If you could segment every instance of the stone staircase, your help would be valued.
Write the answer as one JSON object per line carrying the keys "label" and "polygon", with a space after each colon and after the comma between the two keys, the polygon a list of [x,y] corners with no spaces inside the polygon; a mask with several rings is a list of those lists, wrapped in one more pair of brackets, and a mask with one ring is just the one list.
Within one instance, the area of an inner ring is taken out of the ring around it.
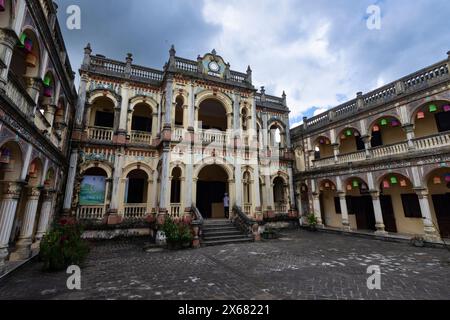
{"label": "stone staircase", "polygon": [[241,231],[228,220],[205,220],[203,226],[203,235],[202,246],[211,246],[229,244],[234,243],[251,242],[254,240],[247,235],[242,233]]}

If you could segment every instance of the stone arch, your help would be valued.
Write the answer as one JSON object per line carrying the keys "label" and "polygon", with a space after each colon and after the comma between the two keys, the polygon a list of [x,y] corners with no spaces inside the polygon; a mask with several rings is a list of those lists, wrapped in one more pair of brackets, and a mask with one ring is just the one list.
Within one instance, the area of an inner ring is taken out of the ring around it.
{"label": "stone arch", "polygon": [[376,116],[371,118],[370,126],[368,131],[372,138],[371,143],[372,148],[384,145],[388,145],[402,142],[406,141],[406,134],[402,127],[401,117],[394,113],[385,113],[385,114]]}
{"label": "stone arch", "polygon": [[18,181],[20,178],[22,170],[24,156],[23,151],[21,145],[14,140],[10,139],[3,142],[0,148],[0,169],[0,180],[13,181]]}
{"label": "stone arch", "polygon": [[44,163],[40,157],[35,157],[30,163],[30,164],[27,171],[28,182],[28,186],[33,187],[40,187],[43,175],[44,175]]}
{"label": "stone arch", "polygon": [[108,164],[106,164],[102,162],[98,162],[88,161],[80,167],[80,175],[82,176],[88,170],[92,168],[99,168],[105,171],[106,174],[108,179],[112,178],[112,176],[113,168]]}
{"label": "stone arch", "polygon": [[175,168],[179,168],[181,171],[181,176],[182,178],[185,177],[185,164],[181,161],[175,161],[171,163],[170,168],[170,175],[172,175],[172,173]]}
{"label": "stone arch", "polygon": [[153,113],[156,113],[159,105],[157,101],[153,98],[148,96],[138,95],[136,96],[135,96],[129,100],[129,110],[132,111],[133,111],[135,106],[139,104],[147,104],[151,109]]}
{"label": "stone arch", "polygon": [[443,99],[434,99],[427,102],[423,102],[417,105],[411,113],[411,117],[410,121],[414,126],[414,130],[416,138],[420,138],[437,134],[440,132],[449,130],[449,128],[439,128],[438,122],[436,118],[437,116],[442,117],[450,117],[450,99]]}
{"label": "stone arch", "polygon": [[228,176],[229,180],[233,180],[234,176],[234,166],[227,161],[226,159],[219,157],[208,157],[204,159],[195,164],[193,177],[198,180],[198,176],[202,169],[210,165],[216,165],[220,166],[224,169]]}
{"label": "stone arch", "polygon": [[289,176],[286,172],[280,171],[279,170],[276,174],[271,177],[271,183],[273,184],[275,179],[279,177],[283,180],[284,184],[287,185],[289,184]]}
{"label": "stone arch", "polygon": [[217,100],[221,102],[225,109],[227,114],[232,114],[233,112],[233,99],[226,94],[221,92],[215,92],[211,90],[204,90],[196,94],[195,105],[199,108],[201,104],[205,101],[209,99]]}
{"label": "stone arch", "polygon": [[[89,107],[87,111],[86,121],[89,126],[94,126],[96,121],[96,113],[98,109],[102,109],[103,111],[107,111],[107,113],[112,113],[113,122],[114,124],[114,114],[115,110],[118,106],[118,100],[112,95],[106,92],[98,92],[89,98]],[[104,101],[105,106],[98,104]]]}
{"label": "stone arch", "polygon": [[127,177],[129,173],[135,170],[141,170],[145,172],[149,178],[150,180],[154,172],[154,169],[153,169],[147,164],[139,162],[135,162],[135,163],[128,164],[123,170],[122,176],[125,177]]}

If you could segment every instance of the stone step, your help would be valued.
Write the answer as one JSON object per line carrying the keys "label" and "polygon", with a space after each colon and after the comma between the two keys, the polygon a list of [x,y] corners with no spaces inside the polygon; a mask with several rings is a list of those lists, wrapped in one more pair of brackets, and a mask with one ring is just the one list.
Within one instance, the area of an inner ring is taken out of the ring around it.
{"label": "stone step", "polygon": [[209,227],[203,226],[203,232],[207,232],[212,231],[210,232],[219,231],[232,231],[237,230],[235,226],[231,225],[229,226],[225,226],[221,227],[217,226]]}
{"label": "stone step", "polygon": [[246,238],[242,237],[237,239],[217,240],[213,240],[203,241],[202,244],[204,246],[214,246],[230,244],[237,243],[253,242],[253,239],[251,238]]}
{"label": "stone step", "polygon": [[218,236],[237,235],[242,235],[242,234],[239,230],[233,229],[235,230],[224,230],[210,231],[206,231],[206,233],[204,229],[203,234],[206,237],[214,236]]}
{"label": "stone step", "polygon": [[247,239],[248,237],[244,235],[240,234],[236,235],[232,235],[218,236],[208,236],[204,235],[204,237],[203,237],[205,241],[213,241],[218,240],[216,241],[222,240],[224,241],[234,239]]}

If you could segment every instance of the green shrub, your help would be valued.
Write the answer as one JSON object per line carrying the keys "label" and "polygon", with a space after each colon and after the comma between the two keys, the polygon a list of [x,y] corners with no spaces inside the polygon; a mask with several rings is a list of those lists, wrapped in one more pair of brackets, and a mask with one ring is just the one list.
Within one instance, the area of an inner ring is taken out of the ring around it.
{"label": "green shrub", "polygon": [[66,269],[69,265],[80,265],[85,259],[89,251],[88,243],[80,237],[83,231],[80,225],[76,223],[72,220],[63,218],[59,222],[55,223],[50,231],[45,235],[40,244],[40,259],[44,264],[44,270],[57,271]]}
{"label": "green shrub", "polygon": [[190,245],[193,239],[192,233],[191,229],[189,225],[182,222],[176,223],[169,217],[167,217],[162,227],[162,231],[165,233],[166,239],[167,244],[171,247],[175,247],[176,248],[180,247],[184,245]]}
{"label": "green shrub", "polygon": [[316,227],[318,222],[317,219],[314,214],[309,214],[307,217],[307,219],[309,226],[314,228]]}

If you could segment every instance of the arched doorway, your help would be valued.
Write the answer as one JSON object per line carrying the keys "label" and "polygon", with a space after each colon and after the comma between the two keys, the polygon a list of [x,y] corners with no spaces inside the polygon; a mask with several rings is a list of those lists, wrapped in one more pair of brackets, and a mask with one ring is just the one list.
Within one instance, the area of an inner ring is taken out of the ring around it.
{"label": "arched doorway", "polygon": [[359,230],[369,230],[376,231],[376,225],[374,209],[372,198],[369,192],[368,184],[360,178],[356,177],[347,179],[345,184],[346,192],[346,201],[350,224],[352,221],[350,215],[354,215],[356,218],[356,226],[350,226],[353,228],[355,227]]}
{"label": "arched doorway", "polygon": [[125,203],[130,204],[142,204],[147,202],[147,196],[148,176],[146,172],[140,169],[137,169],[130,172],[127,176],[127,182],[125,194]]}
{"label": "arched doorway", "polygon": [[398,143],[406,141],[406,134],[403,129],[400,120],[394,117],[390,116],[386,116],[379,119],[372,124],[371,129],[371,147],[374,148]]}
{"label": "arched doorway", "polygon": [[433,101],[422,106],[414,113],[415,135],[416,138],[421,138],[434,135],[442,132],[446,132],[450,130],[450,101]]}
{"label": "arched doorway", "polygon": [[199,173],[197,182],[196,203],[197,207],[204,218],[226,218],[223,204],[223,200],[225,193],[229,194],[228,175],[226,171],[220,166],[215,164],[204,167]]}
{"label": "arched doorway", "polygon": [[199,109],[198,119],[200,127],[204,130],[208,130],[213,129],[221,131],[226,131],[228,127],[226,110],[222,103],[217,100],[211,99],[207,99],[200,104]]}
{"label": "arched doorway", "polygon": [[319,188],[320,194],[319,198],[321,210],[322,218],[323,225],[337,228],[342,227],[342,220],[341,216],[342,212],[336,186],[332,181],[327,179],[321,182]]}
{"label": "arched doorway", "polygon": [[273,182],[273,196],[275,208],[276,213],[286,213],[287,211],[287,203],[288,203],[286,195],[288,194],[286,192],[287,188],[287,184],[283,178],[281,177],[276,177]]}
{"label": "arched doorway", "polygon": [[362,141],[361,135],[359,131],[353,128],[345,128],[339,135],[339,154],[347,154],[363,150],[365,149],[365,145],[363,139]]}
{"label": "arched doorway", "polygon": [[432,204],[432,216],[434,221],[436,221],[441,235],[444,238],[450,238],[450,172],[450,168],[441,168],[437,169],[430,173],[427,183],[430,196]]}

